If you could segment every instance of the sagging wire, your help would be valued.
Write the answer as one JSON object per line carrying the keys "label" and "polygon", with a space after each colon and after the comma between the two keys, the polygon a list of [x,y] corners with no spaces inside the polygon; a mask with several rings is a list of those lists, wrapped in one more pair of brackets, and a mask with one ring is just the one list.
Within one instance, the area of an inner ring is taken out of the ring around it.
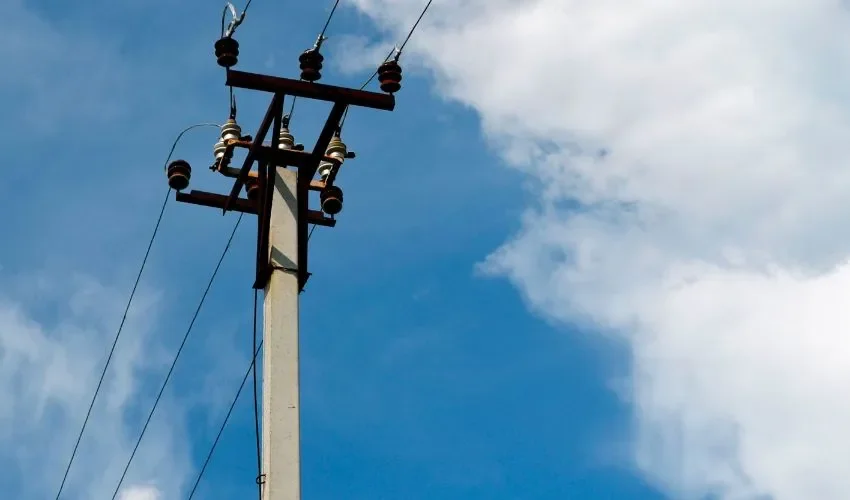
{"label": "sagging wire", "polygon": [[[253,353],[253,357],[249,366],[234,397],[208,453],[191,490],[187,500],[191,500],[194,496],[201,480],[213,455],[222,434],[228,422],[234,408],[244,387],[256,364],[258,354],[262,348],[262,339]],[[257,480],[258,485],[262,485],[262,475]]]}
{"label": "sagging wire", "polygon": [[115,500],[118,494],[132,462],[142,441],[151,420],[167,386],[179,358],[186,344],[189,335],[198,317],[205,300],[218,273],[222,263],[230,248],[244,213],[240,213],[238,218],[228,239],[225,247],[210,278],[188,327],[184,335],[169,369],[151,408],[142,429],[111,498]]}
{"label": "sagging wire", "polygon": [[196,128],[207,127],[211,127],[220,128],[221,125],[213,123],[198,123],[185,128],[178,135],[171,148],[164,164],[164,170],[166,170],[169,162],[178,143],[181,139],[185,133]]}
{"label": "sagging wire", "polygon": [[[110,348],[108,355],[79,433],[74,446],[60,485],[55,498],[59,499],[66,483],[68,475],[73,464],[80,444],[93,410],[94,405],[98,396],[115,351],[119,339],[122,333],[133,300],[163,218],[166,207],[170,198],[171,188],[169,188],[160,209],[155,226],[144,255],[119,325]],[[184,128],[176,137],[170,149],[164,164],[164,169],[166,169],[176,147],[186,132],[196,128],[209,126],[218,127],[218,124],[206,123],[200,123]]]}

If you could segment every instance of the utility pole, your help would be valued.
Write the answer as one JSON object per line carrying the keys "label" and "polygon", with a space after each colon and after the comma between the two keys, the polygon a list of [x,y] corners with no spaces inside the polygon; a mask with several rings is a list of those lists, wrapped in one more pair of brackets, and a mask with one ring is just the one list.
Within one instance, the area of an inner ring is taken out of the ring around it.
{"label": "utility pole", "polygon": [[266,473],[263,500],[300,499],[300,398],[299,375],[299,288],[297,272],[291,271],[297,261],[298,238],[297,229],[297,174],[292,170],[276,169],[270,218],[270,251],[271,275],[264,292],[263,367],[262,427],[264,444],[262,454],[263,469]]}
{"label": "utility pole", "polygon": [[[297,500],[301,499],[299,356],[299,297],[308,279],[308,226],[312,224],[332,227],[337,223],[333,216],[342,209],[342,191],[335,184],[335,178],[345,159],[354,157],[338,137],[340,120],[349,105],[392,111],[396,101],[391,94],[371,92],[315,83],[319,79],[322,56],[318,54],[318,44],[301,55],[302,81],[231,70],[238,54],[238,44],[231,37],[224,37],[215,44],[220,66],[228,67],[226,85],[231,87],[272,93],[271,102],[255,137],[243,136],[234,116],[222,127],[221,140],[215,146],[216,160],[211,169],[235,180],[229,195],[198,191],[182,192],[188,185],[192,169],[185,160],[176,160],[168,166],[169,185],[177,191],[176,201],[257,215],[257,252],[254,288],[264,290],[262,433],[262,500]],[[296,144],[288,129],[288,117],[283,116],[284,96],[332,102],[333,106],[311,152]],[[394,61],[381,65],[376,73],[383,89],[391,93],[399,89],[400,67]],[[229,166],[237,147],[247,150],[241,168]],[[310,191],[319,191],[320,210],[309,209]],[[263,143],[271,130],[270,145]],[[239,197],[244,186],[247,198]]]}

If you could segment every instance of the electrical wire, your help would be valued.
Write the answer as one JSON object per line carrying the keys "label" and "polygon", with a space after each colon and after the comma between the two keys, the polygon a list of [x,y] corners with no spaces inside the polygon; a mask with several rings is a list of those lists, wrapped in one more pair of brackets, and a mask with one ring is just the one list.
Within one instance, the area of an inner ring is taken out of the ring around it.
{"label": "electrical wire", "polygon": [[177,136],[175,140],[172,145],[168,155],[164,163],[164,170],[167,171],[167,167],[169,162],[178,143],[182,138],[185,133],[191,130],[202,127],[211,127],[220,128],[220,124],[210,123],[199,123],[187,127],[182,130]]}
{"label": "electrical wire", "polygon": [[256,364],[257,357],[262,347],[262,339],[255,350],[249,367],[244,376],[241,383],[220,427],[216,437],[213,442],[202,467],[186,500],[191,500],[194,496],[200,482],[213,455],[222,434],[228,422],[233,410],[250,375]]}
{"label": "electrical wire", "polygon": [[396,59],[397,60],[406,45],[412,36],[417,27],[432,4],[433,0],[428,0],[427,4],[423,9],[418,18],[408,33],[404,41],[399,48],[397,52]]}
{"label": "electrical wire", "polygon": [[[258,499],[262,500],[262,486],[263,482],[261,448],[259,408],[258,387],[257,365],[256,360],[252,363],[253,381],[253,401],[255,425],[256,456],[257,460],[257,477],[256,481],[258,488]],[[258,352],[257,308],[258,310],[258,290],[254,290],[253,319],[253,333],[252,352]]]}
{"label": "electrical wire", "polygon": [[[221,38],[230,38],[234,34],[237,27],[242,24],[248,9],[252,1],[253,0],[248,0],[245,7],[240,15],[237,15],[236,9],[231,2],[226,2],[225,6],[224,6],[221,19]],[[228,11],[231,13],[232,19],[226,30],[225,28],[225,18]]]}
{"label": "electrical wire", "polygon": [[[155,239],[159,230],[167,204],[170,198],[171,188],[169,187],[157,218],[153,232],[147,247],[134,283],[120,323],[113,340],[112,344],[95,390],[66,468],[59,488],[55,498],[59,499],[62,493],[81,441],[91,416],[92,411],[114,353],[125,323],[133,300]],[[219,127],[217,124],[201,123],[184,128],[175,138],[164,164],[166,170],[169,162],[177,145],[185,133],[195,128],[207,126]]]}
{"label": "electrical wire", "polygon": [[173,360],[151,409],[124,469],[117,485],[111,498],[115,500],[119,492],[128,471],[155,411],[160,401],[176,365],[182,351],[186,344],[189,335],[198,317],[206,298],[223,261],[229,250],[244,213],[240,213],[224,249],[211,276],[203,294]]}
{"label": "electrical wire", "polygon": [[[424,16],[427,12],[432,4],[433,0],[428,0],[428,1],[402,43],[397,49],[393,48],[379,65],[389,61],[395,51],[395,60],[398,61],[404,48],[411,38]],[[378,74],[378,70],[377,68],[359,89],[360,90],[364,90]],[[339,128],[341,130],[346,120],[349,108],[347,105],[344,113],[340,121]]]}
{"label": "electrical wire", "polygon": [[297,96],[293,96],[293,98],[290,107],[289,112],[286,116],[290,121],[294,112],[295,106],[297,100]]}
{"label": "electrical wire", "polygon": [[82,426],[79,433],[70,458],[65,470],[56,498],[58,500],[64,488],[71,467],[74,461],[80,443],[90,418],[92,410],[104,380],[107,369],[112,359],[116,346],[121,334],[133,299],[155,238],[158,232],[166,206],[170,197],[171,188],[169,188],[161,207],[153,233],[145,253],[122,318],[116,334],[113,340],[108,356],[89,406]]}
{"label": "electrical wire", "polygon": [[340,2],[340,0],[336,0],[330,12],[322,30],[319,36],[318,40],[323,40],[327,29]]}
{"label": "electrical wire", "polygon": [[[340,2],[340,0],[335,0],[335,1],[319,35],[315,44],[316,51],[318,50],[326,39],[325,34],[335,13]],[[294,96],[291,104],[290,111],[287,116],[291,119],[294,111],[295,103],[297,100],[297,96]]]}
{"label": "electrical wire", "polygon": [[[369,78],[360,86],[359,90],[364,90],[372,81],[378,73],[378,68],[376,68]],[[340,121],[339,127],[340,133],[347,117],[350,106],[346,106],[342,117]],[[393,54],[396,50],[394,46],[383,60],[378,66],[390,60]]]}

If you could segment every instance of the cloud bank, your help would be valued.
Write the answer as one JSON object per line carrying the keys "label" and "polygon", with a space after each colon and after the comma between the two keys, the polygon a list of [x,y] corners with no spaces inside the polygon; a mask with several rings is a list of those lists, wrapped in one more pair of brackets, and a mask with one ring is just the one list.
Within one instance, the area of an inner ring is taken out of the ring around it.
{"label": "cloud bank", "polygon": [[[850,203],[850,14],[840,1],[786,0],[739,2],[728,0],[471,0],[460,4],[439,0],[407,49],[407,67],[420,63],[432,71],[442,94],[478,110],[484,131],[509,164],[527,173],[536,187],[521,230],[486,260],[485,269],[511,279],[538,313],[623,339],[634,354],[630,398],[635,413],[634,461],[647,477],[678,499],[850,499],[850,369],[849,313],[845,294],[850,286],[850,237],[844,227]],[[352,0],[395,39],[402,37],[422,7],[421,0]]]}
{"label": "cloud bank", "polygon": [[[109,288],[88,277],[76,276],[69,280],[34,280],[35,285],[23,289],[4,278],[0,300],[0,463],[9,463],[7,473],[0,476],[4,491],[19,499],[49,498],[55,495],[102,368],[116,325],[122,314],[125,291]],[[137,296],[65,487],[63,498],[109,498],[130,454],[149,404],[150,381],[159,380],[164,353],[153,330],[157,312],[157,296],[144,291]],[[157,499],[160,491],[176,497],[191,467],[179,408],[165,398],[170,418],[153,420],[127,478],[121,499]]]}

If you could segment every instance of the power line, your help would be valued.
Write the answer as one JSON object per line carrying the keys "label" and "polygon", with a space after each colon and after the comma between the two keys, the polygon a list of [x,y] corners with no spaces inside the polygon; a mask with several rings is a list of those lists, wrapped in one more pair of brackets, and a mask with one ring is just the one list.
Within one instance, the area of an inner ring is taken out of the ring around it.
{"label": "power line", "polygon": [[[317,39],[315,49],[318,50],[326,39],[325,34],[328,28],[338,6],[341,0],[335,0],[331,10]],[[291,105],[290,110],[287,116],[291,119],[294,112],[295,104],[297,100],[297,96],[293,96]]]}
{"label": "power line", "polygon": [[[235,7],[231,2],[226,2],[225,7],[223,8],[221,20],[221,38],[232,37],[237,27],[242,24],[248,9],[250,7],[252,0],[248,0],[245,7],[238,16]],[[231,22],[228,25],[225,29],[225,18],[228,11],[230,11],[232,18]]]}
{"label": "power line", "polygon": [[178,135],[173,143],[166,160],[164,163],[164,170],[166,170],[169,162],[178,143],[182,138],[184,134],[191,130],[202,127],[212,127],[219,128],[220,126],[219,124],[211,123],[199,123],[187,127],[182,130]]}
{"label": "power line", "polygon": [[161,223],[166,206],[170,197],[171,188],[169,188],[160,210],[154,230],[143,259],[134,284],[121,321],[111,346],[108,356],[89,406],[70,458],[65,470],[56,498],[58,500],[64,488],[69,472],[74,460],[80,443],[88,423],[96,400],[103,383],[107,370],[112,358],[118,341],[127,317],[129,309],[140,281],[141,276],[144,269],[153,243]]}
{"label": "power line", "polygon": [[[262,347],[262,339],[259,343],[254,351],[254,355],[249,366],[235,395],[209,451],[202,467],[198,475],[187,499],[190,500],[193,498],[199,484],[212,457],[222,434],[228,422],[234,408],[249,376],[255,368],[257,356]],[[258,484],[260,484],[258,479]]]}
{"label": "power line", "polygon": [[[395,59],[398,60],[404,48],[411,38],[424,16],[427,12],[432,4],[433,0],[428,0],[428,1],[402,43],[397,49],[393,48],[379,65],[388,61],[392,56],[393,52],[395,52]],[[361,91],[366,88],[378,74],[378,70],[377,68],[365,82],[364,82],[360,88]],[[346,108],[340,122],[339,128],[342,128],[347,117],[349,107]]]}
{"label": "power line", "polygon": [[[364,90],[371,82],[377,75],[379,70],[376,68],[368,79],[360,86],[359,90]],[[339,126],[340,132],[346,120],[349,109],[349,106],[346,106],[342,117]],[[378,66],[383,63],[388,61],[396,50],[394,46],[383,60]]]}
{"label": "power line", "polygon": [[424,7],[417,20],[409,31],[407,36],[404,41],[401,45],[398,50],[397,57],[399,56],[410,39],[424,16],[432,4],[433,0],[428,0],[426,6]]}
{"label": "power line", "polygon": [[327,29],[340,2],[340,0],[336,0],[330,12],[322,30],[319,36],[320,41],[323,39]]}
{"label": "power line", "polygon": [[[154,228],[127,303],[120,323],[113,340],[112,344],[95,390],[66,468],[59,488],[55,498],[59,499],[66,483],[68,475],[76,456],[82,438],[89,422],[93,408],[102,385],[124,326],[130,308],[144,270],[155,239],[162,221],[165,209],[170,198],[171,189],[169,188],[163,202]],[[189,126],[178,134],[173,143],[164,164],[166,168],[178,143],[186,132],[195,128],[209,126],[219,127],[217,124],[203,123]]]}
{"label": "power line", "polygon": [[185,333],[161,387],[158,394],[155,399],[152,407],[128,461],[127,462],[117,485],[112,496],[112,500],[115,500],[128,471],[155,411],[159,403],[190,333],[199,314],[210,289],[225,257],[229,250],[244,213],[240,213],[224,249],[212,274],[195,312]]}
{"label": "power line", "polygon": [[[257,464],[257,478],[256,482],[258,487],[258,499],[262,500],[262,462],[261,451],[260,428],[258,390],[257,365],[256,360],[252,363],[253,381],[253,401],[255,425],[256,452]],[[258,297],[258,290],[254,290],[253,319],[253,333],[252,352],[258,352],[258,338],[257,319]]]}

